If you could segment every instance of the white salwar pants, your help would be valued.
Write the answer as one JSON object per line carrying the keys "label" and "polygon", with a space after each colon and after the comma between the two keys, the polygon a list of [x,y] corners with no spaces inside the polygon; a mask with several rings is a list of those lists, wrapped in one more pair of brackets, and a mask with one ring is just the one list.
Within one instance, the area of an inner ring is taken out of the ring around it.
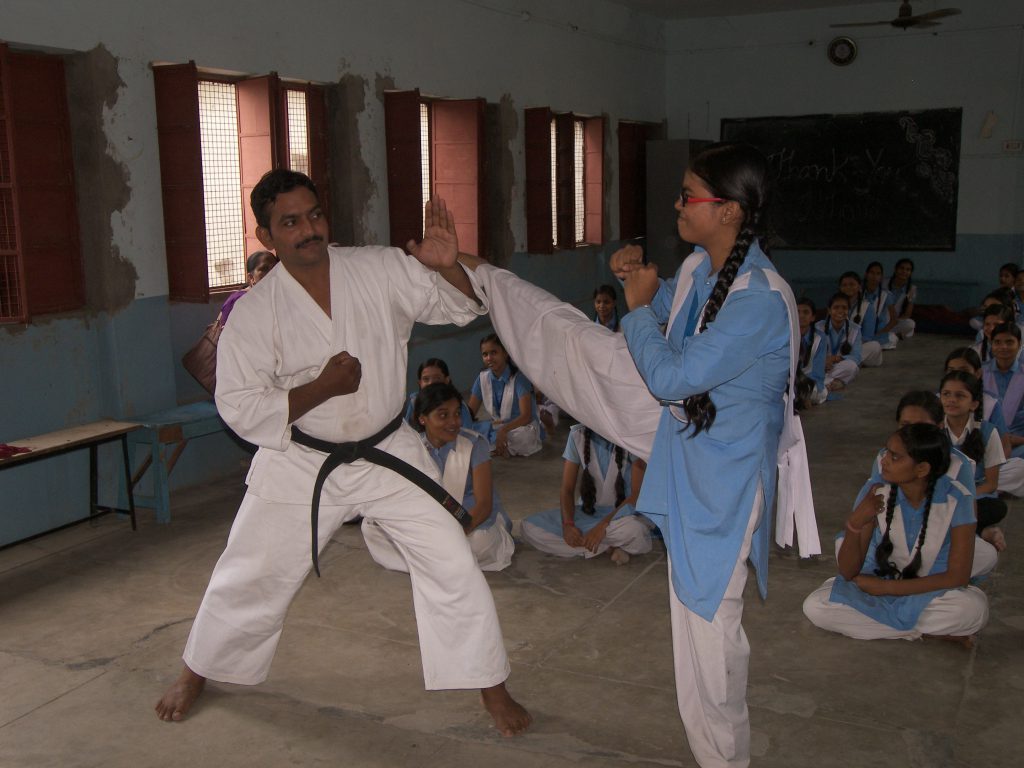
{"label": "white salwar pants", "polygon": [[[468,535],[467,539],[478,566],[483,571],[501,571],[510,566],[515,547],[514,540],[499,519],[487,529],[475,529]],[[361,528],[368,551],[374,561],[386,569],[408,573],[409,569],[404,557],[395,544],[378,523],[364,518]]]}
{"label": "white salwar pants", "polygon": [[533,523],[527,518],[521,522],[521,535],[524,541],[540,551],[562,557],[580,557],[591,558],[603,554],[610,548],[619,548],[631,555],[647,554],[652,548],[651,524],[639,515],[631,514],[611,521],[606,530],[606,534],[596,551],[592,552],[583,547],[572,547],[567,544],[562,536]]}
{"label": "white salwar pants", "polygon": [[1007,493],[1016,497],[1024,497],[1024,459],[1013,457],[1008,457],[1004,464],[999,466],[998,490]]}
{"label": "white salwar pants", "polygon": [[877,341],[866,341],[862,343],[861,362],[861,367],[878,367],[882,365],[883,361],[883,353],[881,344]]}
{"label": "white salwar pants", "polygon": [[899,630],[877,621],[848,605],[830,602],[829,598],[835,577],[829,579],[804,600],[803,610],[808,619],[819,628],[839,633],[855,639],[871,640],[876,639],[919,639],[922,635],[953,636],[970,636],[981,630],[987,622],[989,613],[987,598],[981,590],[973,586],[949,590],[932,600],[924,610],[915,626],[908,630]]}
{"label": "white salwar pants", "polygon": [[826,388],[831,384],[833,380],[837,380],[847,385],[854,379],[859,372],[859,366],[853,360],[843,359],[834,364],[830,371],[826,372],[825,379],[825,384]]}
{"label": "white salwar pants", "polygon": [[[354,505],[321,505],[319,513],[319,546],[321,550],[342,523],[361,514],[377,522],[400,550],[409,566],[425,684],[427,690],[485,688],[504,682],[510,670],[492,595],[473,557],[461,527],[439,504],[411,483],[401,491],[380,500]],[[270,502],[247,492],[235,518],[225,550],[215,568],[187,642],[183,658],[189,668],[203,677],[229,683],[256,684],[266,679],[281,633],[285,615],[292,599],[310,571],[310,505]]]}
{"label": "white salwar pants", "polygon": [[743,593],[748,573],[747,559],[750,553],[752,535],[760,519],[764,501],[763,490],[759,485],[741,549],[723,599],[711,623],[691,611],[676,597],[671,578],[671,559],[669,563],[669,592],[677,702],[691,751],[701,768],[744,768],[750,764],[750,729],[746,695],[750,648],[742,625]]}

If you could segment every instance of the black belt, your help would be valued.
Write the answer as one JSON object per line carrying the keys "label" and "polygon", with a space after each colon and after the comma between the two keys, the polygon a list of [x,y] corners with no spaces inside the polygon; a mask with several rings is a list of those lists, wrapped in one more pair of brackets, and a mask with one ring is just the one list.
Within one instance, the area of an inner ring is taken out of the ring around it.
{"label": "black belt", "polygon": [[336,443],[309,436],[293,425],[291,429],[292,441],[300,445],[327,454],[317,476],[313,491],[311,510],[312,560],[314,569],[319,577],[318,552],[318,515],[322,488],[328,476],[338,467],[362,459],[394,471],[417,486],[433,498],[444,508],[467,530],[473,521],[468,511],[438,483],[415,467],[375,446],[398,429],[404,420],[402,412],[377,433],[360,441]]}

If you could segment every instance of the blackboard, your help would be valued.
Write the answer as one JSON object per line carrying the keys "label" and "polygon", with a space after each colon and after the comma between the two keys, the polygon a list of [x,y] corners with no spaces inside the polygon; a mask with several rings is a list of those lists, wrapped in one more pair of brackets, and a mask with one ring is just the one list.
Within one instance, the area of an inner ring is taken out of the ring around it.
{"label": "blackboard", "polygon": [[722,140],[747,142],[760,148],[769,158],[774,185],[770,214],[774,246],[787,249],[898,250],[954,250],[955,242],[962,109],[937,109],[921,111],[735,119],[722,119]]}

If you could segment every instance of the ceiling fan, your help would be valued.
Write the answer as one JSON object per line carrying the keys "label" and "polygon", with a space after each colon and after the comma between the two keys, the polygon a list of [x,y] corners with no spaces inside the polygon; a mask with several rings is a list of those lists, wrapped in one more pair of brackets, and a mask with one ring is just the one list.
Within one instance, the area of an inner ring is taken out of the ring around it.
{"label": "ceiling fan", "polygon": [[914,15],[910,2],[903,0],[900,6],[898,15],[895,19],[871,22],[832,24],[832,28],[862,27],[871,26],[888,25],[905,30],[910,27],[924,28],[941,25],[938,19],[961,14],[961,10],[957,8],[945,8]]}

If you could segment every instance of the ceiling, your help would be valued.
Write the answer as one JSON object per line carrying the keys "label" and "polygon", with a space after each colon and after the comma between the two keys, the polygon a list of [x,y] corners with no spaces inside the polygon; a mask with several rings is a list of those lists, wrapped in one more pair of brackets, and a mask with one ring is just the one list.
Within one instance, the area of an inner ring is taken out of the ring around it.
{"label": "ceiling", "polygon": [[[720,0],[610,0],[615,4],[628,7],[640,12],[665,19],[676,19],[710,17],[791,11],[859,5],[878,5],[881,0],[733,0],[727,3]],[[893,11],[892,16],[896,15],[899,4],[898,0],[892,0]],[[923,10],[928,10],[929,4],[923,0],[918,0]]]}

